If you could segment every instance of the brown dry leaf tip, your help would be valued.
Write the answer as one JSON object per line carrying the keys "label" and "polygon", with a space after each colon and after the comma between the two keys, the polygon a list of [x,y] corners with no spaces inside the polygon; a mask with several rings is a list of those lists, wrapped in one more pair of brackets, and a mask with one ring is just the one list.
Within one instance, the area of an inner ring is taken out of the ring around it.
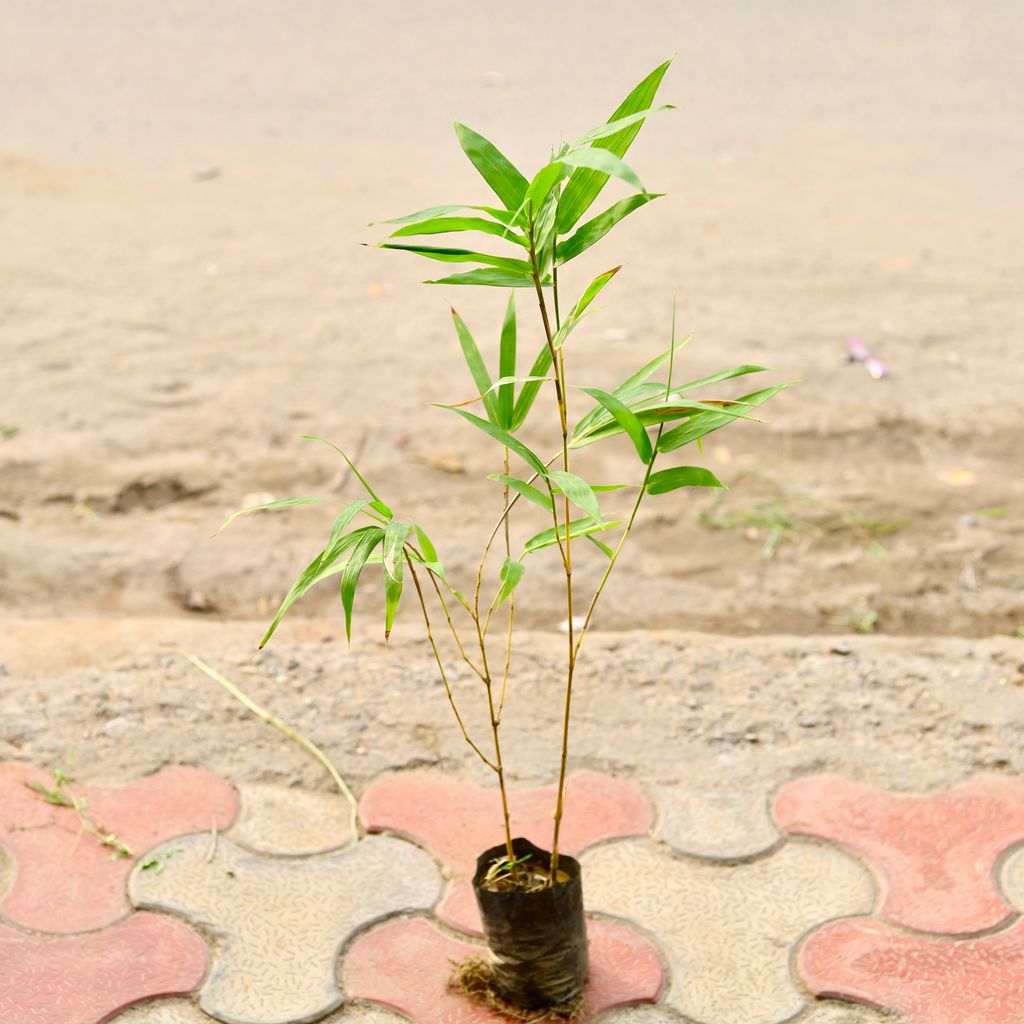
{"label": "brown dry leaf tip", "polygon": [[582,995],[567,1003],[537,1010],[526,1010],[513,1006],[498,993],[493,986],[491,969],[487,961],[479,957],[470,957],[460,961],[449,960],[453,968],[448,987],[471,1000],[521,1024],[539,1024],[544,1021],[570,1021],[580,1017],[585,1001]]}

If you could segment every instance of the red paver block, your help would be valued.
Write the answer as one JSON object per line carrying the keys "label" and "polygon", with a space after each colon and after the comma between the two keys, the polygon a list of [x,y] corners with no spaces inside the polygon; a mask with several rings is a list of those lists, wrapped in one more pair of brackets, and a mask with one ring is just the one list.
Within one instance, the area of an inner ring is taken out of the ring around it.
{"label": "red paver block", "polygon": [[[360,803],[360,817],[367,831],[394,831],[426,845],[440,858],[453,877],[436,913],[443,922],[468,934],[482,935],[481,923],[470,883],[479,853],[503,841],[501,801],[496,787],[486,789],[434,773],[412,772],[379,778],[367,790]],[[567,779],[566,810],[560,833],[560,850],[572,855],[601,840],[647,834],[653,824],[653,809],[638,788],[627,782],[596,772],[580,771]],[[509,792],[513,836],[524,836],[546,850],[550,846],[556,786]]]}
{"label": "red paver block", "polygon": [[965,936],[1004,924],[1014,913],[995,887],[995,863],[1010,847],[1024,839],[1024,780],[992,775],[981,775],[946,792],[927,795],[895,794],[826,775],[796,781],[783,788],[774,804],[774,817],[783,830],[839,842],[865,858],[883,881],[883,915],[890,921],[920,931]]}
{"label": "red paver block", "polygon": [[798,971],[812,992],[820,997],[836,997],[901,1012],[911,1024],[1019,1024],[1024,1018],[1024,920],[1002,932],[975,939],[955,939],[907,935],[867,917],[834,922],[812,934],[797,956]]}
{"label": "red paver block", "polygon": [[[36,781],[52,787],[52,779],[41,771],[20,763],[0,764],[0,841],[13,855],[16,871],[10,889],[0,904],[0,912],[11,921],[39,932],[70,933],[104,927],[130,912],[125,881],[135,860],[116,856],[83,830],[72,808],[51,805],[25,784]],[[186,767],[173,767],[130,784],[114,788],[71,785],[74,794],[87,800],[88,812],[97,826],[114,833],[138,855],[164,840],[192,832],[229,827],[237,812],[237,796],[231,785],[213,774]]]}
{"label": "red paver block", "polygon": [[152,998],[189,994],[202,980],[206,967],[206,947],[201,937],[184,923],[162,915],[138,913],[109,928],[86,935],[64,936],[27,935],[0,925],[0,1023],[5,1024],[99,1024],[133,1003]]}
{"label": "red paver block", "polygon": [[[454,962],[486,952],[481,946],[452,939],[423,918],[390,922],[360,937],[346,956],[343,967],[343,985],[348,996],[382,1004],[422,1024],[505,1024],[509,1019],[447,989]],[[582,1024],[612,1008],[656,1001],[664,981],[662,963],[652,944],[640,934],[618,922],[591,919],[587,923],[590,951],[590,971],[584,995],[586,1004],[576,1024]]]}

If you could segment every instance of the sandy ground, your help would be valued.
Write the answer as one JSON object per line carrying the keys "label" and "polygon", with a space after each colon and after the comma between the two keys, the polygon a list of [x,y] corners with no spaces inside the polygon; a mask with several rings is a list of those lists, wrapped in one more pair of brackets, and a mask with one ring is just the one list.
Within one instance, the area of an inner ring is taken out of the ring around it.
{"label": "sandy ground", "polygon": [[[263,689],[279,673],[281,709],[318,730],[357,785],[381,768],[426,762],[465,766],[406,605],[390,655],[369,638],[380,597],[363,597],[354,653],[343,655],[333,586],[311,596],[262,662],[247,661],[277,600],[324,539],[335,510],[323,506],[251,517],[214,536],[226,513],[257,499],[358,493],[331,452],[296,438],[317,432],[350,449],[393,506],[428,526],[453,576],[465,580],[497,509],[495,449],[431,403],[471,397],[446,309],[454,301],[493,358],[504,295],[422,287],[428,266],[358,245],[379,236],[366,223],[441,202],[489,200],[450,131],[455,117],[481,129],[531,171],[554,143],[604,119],[634,82],[668,55],[678,55],[662,92],[681,107],[646,127],[630,157],[650,188],[669,193],[572,266],[570,291],[614,263],[626,263],[598,314],[574,335],[571,368],[579,381],[609,387],[666,345],[673,294],[692,341],[682,370],[693,378],[742,361],[773,366],[772,379],[802,382],[767,408],[767,425],[742,424],[713,438],[703,458],[732,487],[721,502],[702,492],[655,499],[594,623],[613,670],[583,692],[580,759],[658,780],[692,766],[770,788],[786,772],[826,766],[893,781],[909,757],[922,785],[1015,765],[1019,720],[971,722],[964,701],[1017,699],[1024,624],[1024,477],[1021,350],[1024,204],[1024,18],[1015,2],[679,3],[491,5],[220,2],[119,3],[0,0],[0,226],[0,567],[2,755],[50,761],[85,745],[93,774],[117,776],[182,759],[230,773],[311,782],[318,775],[174,658],[185,643]],[[557,633],[532,633],[513,677],[540,719],[516,726],[524,743],[550,725]],[[564,616],[555,563],[535,558],[519,595],[523,625],[554,631]],[[612,445],[579,461],[583,474],[605,482],[636,472],[628,449]],[[860,335],[892,371],[883,381],[845,360],[847,335]],[[634,722],[611,752],[597,725],[607,712]],[[522,351],[541,343],[532,307],[520,303]],[[519,779],[551,778],[551,762],[540,756],[512,769]],[[357,737],[380,721],[392,726],[390,746]],[[579,588],[593,586],[596,563],[580,556]],[[545,525],[525,515],[513,528],[520,539]],[[866,644],[857,656],[830,653],[834,644]]]}
{"label": "sandy ground", "polygon": [[[576,380],[610,386],[665,345],[674,293],[683,327],[694,332],[684,371],[693,375],[752,360],[803,383],[766,409],[769,422],[717,434],[705,459],[733,488],[719,508],[705,492],[652,500],[633,554],[613,585],[601,625],[754,633],[850,631],[852,622],[897,634],[1008,635],[1024,625],[1020,588],[1024,549],[1021,372],[1024,76],[1024,20],[1015,4],[634,4],[629,20],[614,4],[526,4],[513,14],[456,4],[390,4],[388,18],[365,4],[190,3],[66,4],[3,2],[0,246],[0,423],[12,436],[0,442],[0,609],[26,615],[266,615],[327,532],[332,508],[245,520],[213,540],[223,516],[255,496],[356,495],[331,452],[296,438],[313,431],[360,452],[363,468],[400,510],[423,520],[456,574],[469,572],[496,503],[494,447],[430,402],[471,397],[445,306],[455,302],[493,355],[504,296],[422,286],[426,263],[358,246],[377,237],[366,222],[444,201],[488,199],[449,129],[455,116],[489,133],[523,166],[537,165],[551,142],[603,120],[632,83],[667,55],[678,54],[663,93],[682,107],[647,126],[632,154],[649,187],[669,193],[572,266],[569,290],[614,262],[626,264],[598,315],[574,336]],[[536,560],[523,587],[523,621],[543,628],[559,617],[556,567]],[[892,370],[883,382],[844,362],[846,335],[861,335]],[[596,481],[635,473],[628,450],[614,446],[579,463]],[[539,345],[535,310],[521,303],[523,351]],[[323,615],[337,603],[331,587],[301,610]],[[542,526],[527,515],[515,528],[523,538]]]}
{"label": "sandy ground", "polygon": [[[595,634],[579,666],[571,766],[606,771],[647,786],[766,795],[799,774],[827,771],[896,790],[917,791],[957,784],[979,771],[1020,773],[1024,768],[1024,665],[1019,640],[926,638],[726,637],[670,631]],[[393,637],[390,651],[372,637],[357,637],[351,651],[337,641],[332,621],[307,619],[291,638],[253,659],[252,645],[260,624],[141,619],[35,620],[10,622],[0,697],[0,759],[26,759],[41,765],[68,763],[83,782],[119,781],[175,763],[199,764],[234,780],[330,789],[332,782],[312,756],[255,717],[182,657],[182,650],[197,655],[322,747],[357,793],[381,772],[430,767],[486,785],[492,778],[459,737],[433,665],[414,632]],[[526,633],[517,649],[518,671],[502,725],[508,770],[515,784],[549,784],[557,773],[561,694],[559,680],[563,638],[549,633]],[[453,689],[471,734],[484,744],[487,731],[481,685],[467,670],[453,670]]]}

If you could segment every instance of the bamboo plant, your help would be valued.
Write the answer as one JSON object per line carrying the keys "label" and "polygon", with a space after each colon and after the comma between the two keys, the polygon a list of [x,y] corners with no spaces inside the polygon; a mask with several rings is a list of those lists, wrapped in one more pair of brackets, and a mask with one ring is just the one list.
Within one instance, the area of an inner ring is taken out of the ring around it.
{"label": "bamboo plant", "polygon": [[[497,205],[443,205],[385,222],[391,232],[376,248],[401,251],[444,263],[465,264],[472,268],[425,283],[509,289],[498,345],[497,373],[492,374],[466,322],[452,309],[454,331],[473,382],[475,399],[439,407],[463,420],[495,443],[495,472],[489,477],[500,485],[500,511],[488,535],[473,578],[465,591],[448,575],[432,541],[420,523],[398,518],[343,450],[337,449],[366,494],[340,510],[326,543],[289,589],[261,642],[263,648],[293,604],[322,579],[339,575],[346,634],[350,638],[355,596],[367,563],[381,565],[385,605],[384,633],[387,638],[410,579],[431,652],[461,735],[477,757],[494,773],[501,798],[508,865],[515,866],[500,726],[510,690],[517,588],[533,558],[555,555],[563,573],[567,630],[561,746],[550,853],[549,885],[557,877],[575,671],[596,607],[634,529],[643,500],[689,487],[723,487],[712,471],[697,465],[662,466],[662,460],[738,419],[745,419],[787,385],[773,385],[730,400],[704,397],[704,388],[764,371],[763,366],[741,365],[686,383],[676,382],[676,357],[690,338],[676,339],[674,310],[669,346],[611,391],[588,385],[586,367],[570,366],[571,340],[600,294],[614,281],[619,265],[598,275],[567,301],[565,295],[568,264],[600,241],[624,218],[661,197],[647,189],[623,158],[648,116],[671,108],[652,104],[670,61],[646,75],[603,124],[560,146],[530,179],[484,137],[461,123],[454,125],[459,144],[497,200]],[[433,627],[441,619],[454,642],[454,649],[478,679],[490,723],[489,743],[469,735]],[[637,481],[596,487],[577,473],[576,452],[590,445],[618,441],[624,435],[636,453]],[[521,289],[535,306],[543,340],[525,375],[519,370],[517,292]],[[604,559],[604,571],[592,592],[582,594],[573,573],[578,543],[594,545]],[[522,512],[525,504],[537,506],[550,523],[515,550],[509,521]],[[502,255],[426,243],[431,235],[485,234]],[[533,451],[519,435],[530,417],[547,417],[553,453]],[[601,507],[601,493],[634,488],[635,496],[624,519],[607,519]],[[633,191],[587,220],[583,220],[612,177]],[[592,399],[593,407],[572,424],[567,399],[571,388]],[[297,498],[255,507],[276,508],[327,499]],[[505,617],[499,640],[493,636],[499,615]],[[503,556],[497,568],[496,542]]]}

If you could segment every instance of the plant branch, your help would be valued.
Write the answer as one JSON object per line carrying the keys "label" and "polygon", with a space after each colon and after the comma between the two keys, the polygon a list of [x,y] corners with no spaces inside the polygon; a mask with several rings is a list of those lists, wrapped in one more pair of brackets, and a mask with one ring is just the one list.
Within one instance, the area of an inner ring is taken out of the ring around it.
{"label": "plant branch", "polygon": [[433,637],[429,616],[420,583],[412,559],[407,559],[407,561],[419,600],[425,624],[428,639],[451,707],[461,731],[464,739],[483,762],[494,771],[500,773],[499,766],[489,759],[469,736],[457,706],[435,641]]}

